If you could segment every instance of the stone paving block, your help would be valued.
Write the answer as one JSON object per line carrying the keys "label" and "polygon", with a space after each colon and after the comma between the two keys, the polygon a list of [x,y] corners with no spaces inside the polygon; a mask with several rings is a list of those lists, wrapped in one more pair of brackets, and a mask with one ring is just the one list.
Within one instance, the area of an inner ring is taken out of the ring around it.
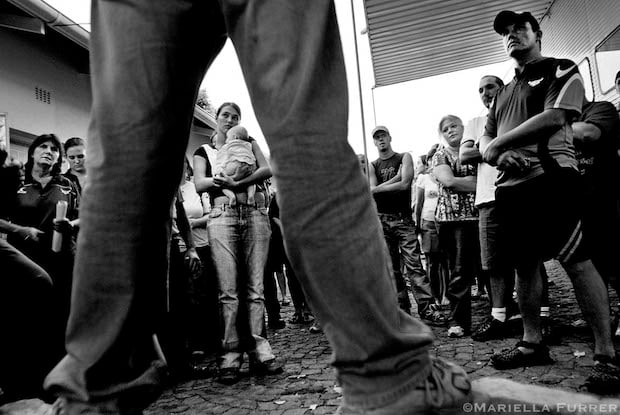
{"label": "stone paving block", "polygon": [[307,412],[311,413],[311,411],[307,408],[296,408],[294,409],[288,409],[284,411],[283,410],[283,415],[303,415],[307,413]]}

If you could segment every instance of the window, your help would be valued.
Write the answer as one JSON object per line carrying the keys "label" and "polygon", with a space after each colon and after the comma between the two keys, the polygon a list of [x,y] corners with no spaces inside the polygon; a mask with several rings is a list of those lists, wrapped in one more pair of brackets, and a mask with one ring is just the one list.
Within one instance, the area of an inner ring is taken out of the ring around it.
{"label": "window", "polygon": [[605,93],[614,88],[614,79],[615,75],[620,68],[620,25],[614,31],[595,48],[595,56],[597,69],[599,77],[599,84],[602,92]]}
{"label": "window", "polygon": [[578,69],[583,79],[585,91],[585,95],[588,101],[594,101],[594,95],[592,79],[591,73],[590,62],[588,58],[584,58],[578,65]]}

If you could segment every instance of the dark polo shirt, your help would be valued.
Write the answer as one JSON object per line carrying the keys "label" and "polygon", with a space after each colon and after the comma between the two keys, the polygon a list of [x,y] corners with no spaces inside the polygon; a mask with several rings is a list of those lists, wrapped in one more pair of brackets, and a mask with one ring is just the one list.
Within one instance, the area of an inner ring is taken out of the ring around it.
{"label": "dark polo shirt", "polygon": [[571,124],[580,114],[584,95],[583,81],[575,63],[565,59],[543,58],[526,64],[521,73],[516,72],[514,80],[500,89],[489,112],[484,134],[490,137],[498,137],[517,127],[526,121],[546,110],[554,108],[566,110],[574,118],[568,120],[565,126],[550,134],[538,137],[533,137],[529,144],[513,148],[530,160],[530,168],[523,172],[509,171],[500,172],[497,183],[498,186],[509,186],[521,183],[543,174],[548,167],[549,161],[557,163],[561,167],[567,167],[577,169]]}

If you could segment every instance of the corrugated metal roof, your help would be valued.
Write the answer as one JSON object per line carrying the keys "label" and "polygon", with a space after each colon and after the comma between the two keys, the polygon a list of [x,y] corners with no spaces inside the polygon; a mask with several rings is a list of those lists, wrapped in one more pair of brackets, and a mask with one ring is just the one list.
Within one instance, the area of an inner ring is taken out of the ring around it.
{"label": "corrugated metal roof", "polygon": [[493,20],[500,10],[529,11],[540,21],[554,0],[364,0],[371,54],[376,86],[384,86],[500,62],[507,60],[500,38],[492,28]]}

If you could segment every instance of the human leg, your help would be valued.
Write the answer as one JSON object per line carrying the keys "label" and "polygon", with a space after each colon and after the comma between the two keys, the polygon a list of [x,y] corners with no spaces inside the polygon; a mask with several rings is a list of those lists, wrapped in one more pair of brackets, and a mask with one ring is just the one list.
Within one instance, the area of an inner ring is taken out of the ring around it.
{"label": "human leg", "polygon": [[398,238],[398,244],[400,252],[400,257],[404,272],[411,284],[412,292],[418,308],[418,312],[420,316],[427,316],[431,310],[429,309],[430,305],[434,302],[429,279],[422,265],[420,251],[420,245],[415,230],[415,226],[412,220],[404,219],[394,226],[394,231]]}
{"label": "human leg", "polygon": [[606,286],[597,270],[590,260],[586,260],[568,264],[564,263],[563,266],[570,278],[573,285],[575,295],[583,315],[588,325],[592,330],[594,337],[594,353],[611,356],[615,356],[615,350],[612,342],[609,309],[609,301]]}
{"label": "human leg", "polygon": [[0,262],[2,266],[2,276],[0,280],[0,329],[3,339],[0,343],[0,387],[8,399],[15,400],[39,396],[42,392],[42,385],[44,377],[54,364],[58,356],[50,354],[49,327],[50,300],[52,293],[52,281],[49,275],[39,266],[0,237]]}
{"label": "human leg", "polygon": [[440,224],[439,228],[439,232],[441,244],[447,254],[449,267],[450,277],[448,288],[448,298],[451,304],[451,311],[448,325],[451,327],[460,328],[452,335],[460,337],[471,329],[471,292],[470,287],[473,280],[473,268],[470,263],[472,254],[467,245],[471,246],[471,238],[475,237],[473,223],[448,222]]}
{"label": "human leg", "polygon": [[436,303],[441,304],[443,299],[445,296],[445,287],[440,270],[439,245],[435,222],[422,219],[420,226],[421,236],[420,248],[423,253],[426,260],[426,271],[430,284],[432,293]]}
{"label": "human leg", "polygon": [[255,349],[250,352],[251,357],[261,363],[273,361],[275,357],[267,339],[263,337],[265,308],[264,303],[264,297],[263,274],[268,252],[269,241],[271,232],[266,208],[260,208],[242,206],[241,210],[245,225],[242,228],[241,243],[247,278],[245,294],[246,309],[250,332],[255,342]]}
{"label": "human leg", "polygon": [[[263,276],[264,298],[265,309],[267,313],[269,327],[274,329],[283,328],[284,324],[280,316],[280,304],[278,298],[275,274],[282,266],[278,248],[276,245],[278,241],[274,240],[274,234],[272,233],[269,243],[269,248]],[[281,244],[281,239],[279,241]]]}
{"label": "human leg", "polygon": [[477,328],[471,339],[478,341],[486,341],[491,339],[504,338],[508,334],[506,325],[507,315],[507,306],[512,303],[512,292],[514,285],[514,271],[501,256],[502,252],[499,243],[499,236],[500,228],[495,203],[491,202],[478,207],[479,215],[478,231],[479,239],[481,267],[483,271],[488,273],[489,280],[491,307],[491,316]]}
{"label": "human leg", "polygon": [[[155,326],[164,304],[163,287],[167,265],[170,207],[180,177],[196,93],[205,69],[224,44],[225,34],[219,9],[206,2],[152,2],[144,0],[130,0],[122,2],[93,1],[90,44],[93,93],[92,117],[89,134],[89,185],[85,190],[80,212],[81,225],[75,269],[71,310],[66,339],[67,355],[46,378],[46,388],[70,401],[137,410],[146,406],[159,392],[162,381],[162,363],[156,356],[152,340]],[[207,15],[211,18],[208,27],[202,23]],[[195,54],[198,49],[204,51],[203,56]]]}
{"label": "human leg", "polygon": [[540,261],[531,260],[527,261],[520,261],[517,266],[517,282],[518,286],[517,290],[519,303],[521,310],[524,329],[523,340],[519,341],[512,349],[507,349],[495,354],[491,358],[492,364],[498,369],[509,369],[526,366],[545,365],[553,363],[547,347],[543,344],[540,317],[540,305],[542,289],[540,274]]}
{"label": "human leg", "polygon": [[391,218],[393,215],[386,216],[380,215],[381,222],[386,245],[390,256],[393,274],[393,278],[395,283],[399,305],[402,310],[409,314],[410,314],[411,304],[404,276],[402,271],[401,256],[399,245],[399,237],[396,228],[398,224],[398,219],[395,220]]}
{"label": "human leg", "polygon": [[[278,287],[279,287],[282,299],[282,305],[289,305],[289,302],[287,298],[288,294],[287,276],[283,270],[276,272],[276,276]],[[287,271],[288,273],[288,268]]]}
{"label": "human leg", "polygon": [[239,309],[238,265],[237,258],[240,254],[239,248],[241,238],[237,231],[239,224],[239,211],[242,207],[229,208],[226,204],[218,207],[213,207],[209,215],[207,226],[212,257],[218,280],[219,293],[218,298],[221,312],[223,333],[222,346],[222,353],[217,360],[220,370],[237,374],[242,362],[242,353],[240,349],[240,340],[237,325]]}
{"label": "human leg", "polygon": [[602,278],[590,260],[585,260],[563,265],[571,279],[576,297],[585,320],[591,328],[594,336],[594,365],[590,374],[586,380],[586,386],[589,391],[596,393],[616,393],[620,385],[620,357],[616,352],[612,340],[609,305],[607,290]]}
{"label": "human leg", "polygon": [[307,324],[313,322],[309,315],[309,309],[305,295],[300,282],[294,270],[287,257],[285,255],[284,266],[286,269],[287,276],[291,297],[295,311],[294,315],[291,322],[295,324]]}
{"label": "human leg", "polygon": [[[327,1],[298,2],[294,8],[290,1],[263,1],[257,2],[236,2],[227,9],[229,30],[241,61],[255,109],[269,143],[278,187],[287,252],[334,351],[334,361],[348,406],[359,408],[375,408],[405,397],[429,372],[428,348],[432,337],[428,328],[398,310],[389,261],[368,186],[359,170],[359,162],[346,140],[347,97],[345,76],[333,5]],[[443,402],[456,405],[451,397]]]}
{"label": "human leg", "polygon": [[217,275],[214,266],[209,245],[196,248],[202,264],[202,272],[197,282],[200,289],[194,288],[199,291],[197,308],[200,310],[200,318],[195,325],[195,338],[194,342],[195,346],[208,352],[214,351],[218,351],[221,346],[222,332],[220,324],[220,319]]}

